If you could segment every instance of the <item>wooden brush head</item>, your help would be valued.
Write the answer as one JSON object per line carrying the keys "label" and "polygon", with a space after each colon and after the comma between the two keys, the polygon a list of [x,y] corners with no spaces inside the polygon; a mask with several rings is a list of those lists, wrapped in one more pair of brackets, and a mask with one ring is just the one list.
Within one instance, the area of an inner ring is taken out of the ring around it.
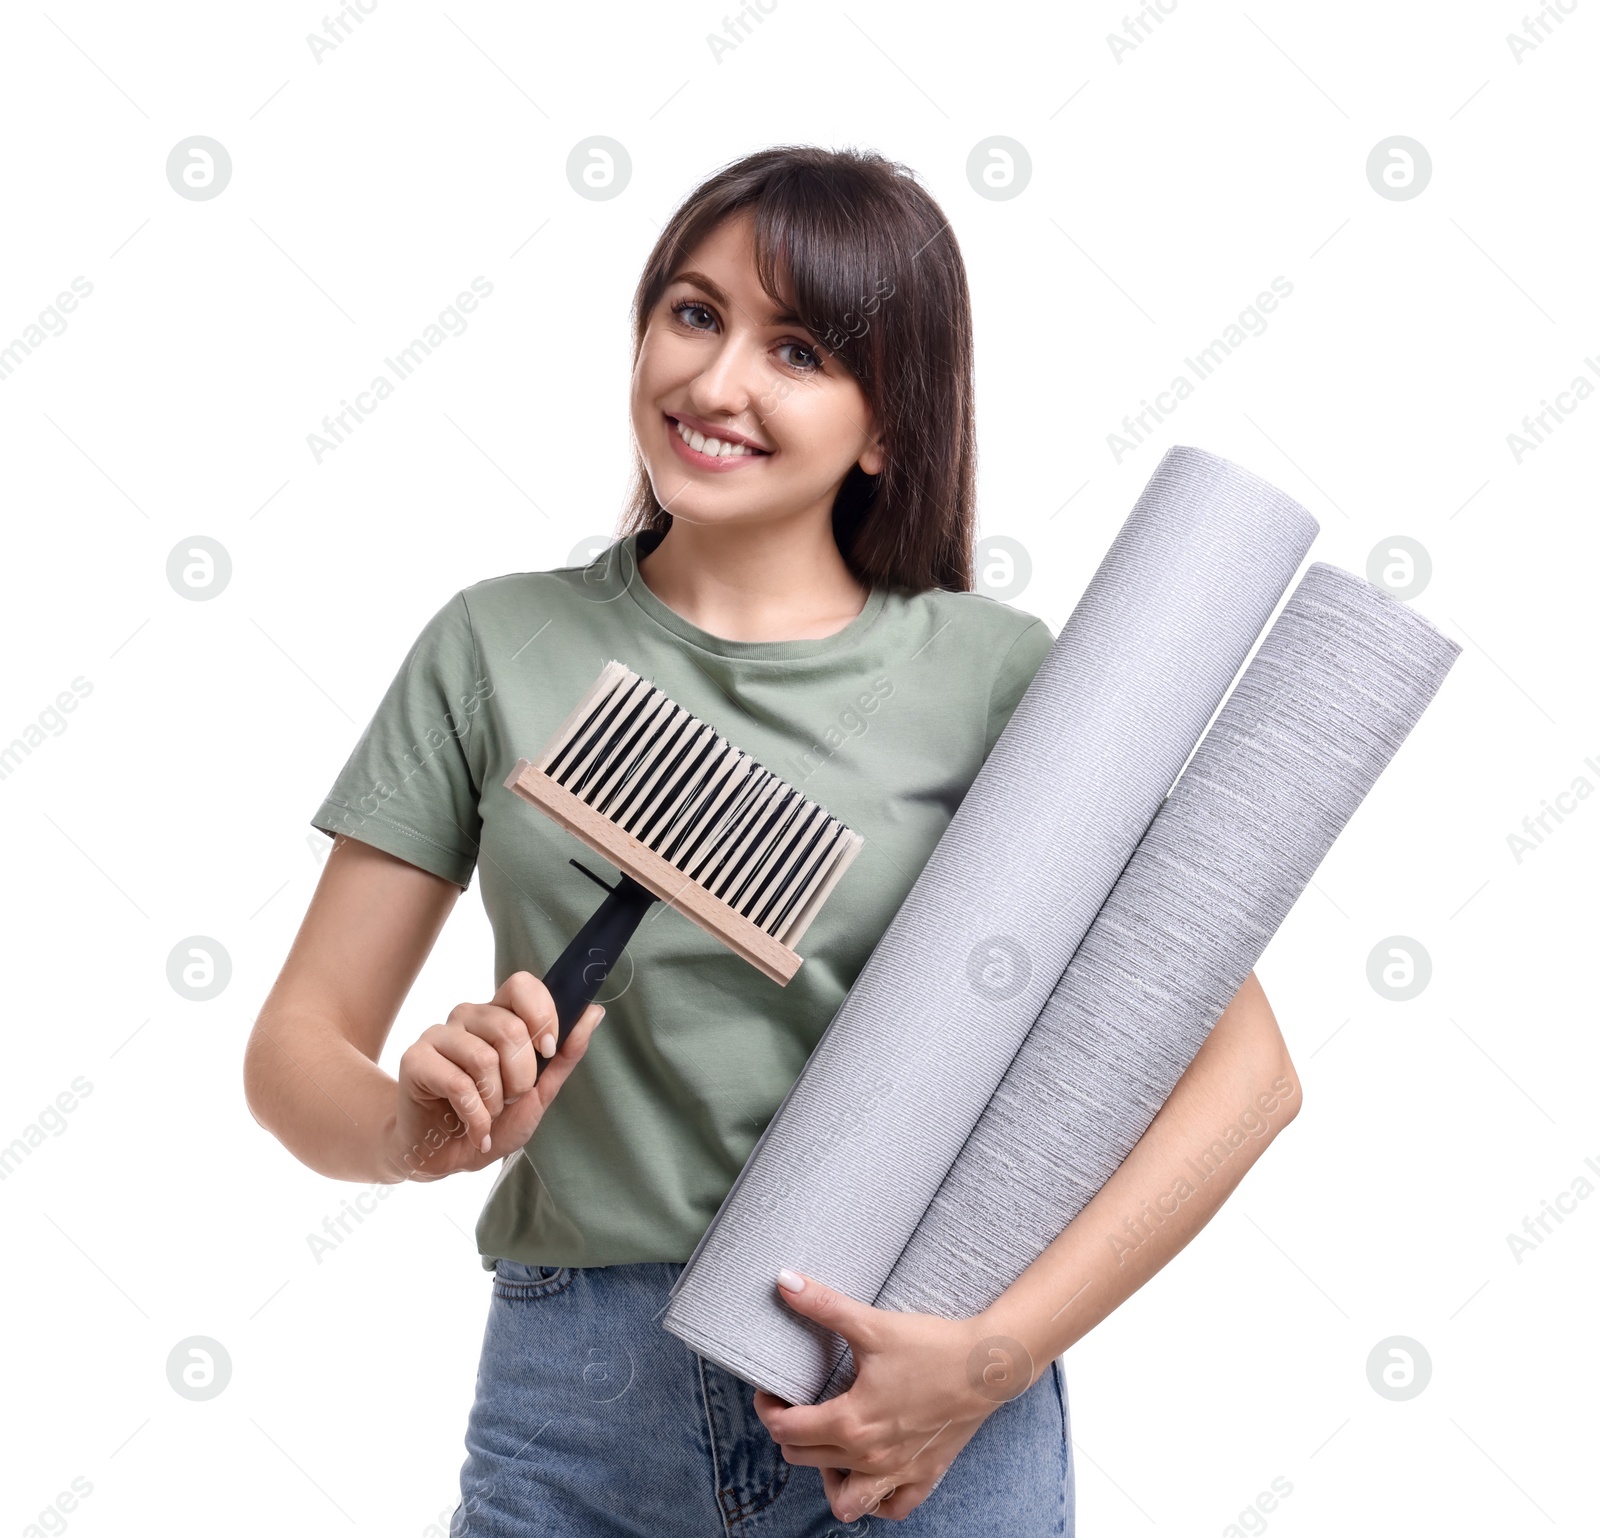
{"label": "wooden brush head", "polygon": [[503,784],[780,985],[786,985],[804,961],[793,949],[865,841],[621,663],[612,660],[534,760],[520,758]]}

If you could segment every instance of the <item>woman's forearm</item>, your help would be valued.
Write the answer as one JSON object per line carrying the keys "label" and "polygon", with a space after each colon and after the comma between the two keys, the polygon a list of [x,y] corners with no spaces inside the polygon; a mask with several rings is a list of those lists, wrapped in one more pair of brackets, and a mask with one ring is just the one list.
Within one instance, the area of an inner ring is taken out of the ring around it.
{"label": "woman's forearm", "polygon": [[463,888],[371,845],[342,835],[335,838],[318,884],[285,963],[261,1009],[245,1050],[244,1085],[251,1114],[296,1157],[318,1173],[341,1180],[391,1183],[412,1177],[417,1167],[394,1135],[399,1116],[399,1084],[377,1062],[400,1010]]}
{"label": "woman's forearm", "polygon": [[980,1317],[991,1334],[1020,1342],[1032,1359],[1030,1382],[1160,1269],[1209,1221],[1271,1140],[1300,1109],[1300,1084],[1265,995],[1252,972],[1147,1130],[1117,1171],[1060,1235]]}
{"label": "woman's forearm", "polygon": [[256,1120],[279,1139],[296,1158],[323,1175],[348,1181],[393,1183],[408,1178],[406,1167],[396,1161],[391,1144],[397,1113],[397,1081],[353,1045],[333,1023],[287,1007],[276,1009],[270,997],[257,1021],[246,1051],[245,1078],[247,1101]]}

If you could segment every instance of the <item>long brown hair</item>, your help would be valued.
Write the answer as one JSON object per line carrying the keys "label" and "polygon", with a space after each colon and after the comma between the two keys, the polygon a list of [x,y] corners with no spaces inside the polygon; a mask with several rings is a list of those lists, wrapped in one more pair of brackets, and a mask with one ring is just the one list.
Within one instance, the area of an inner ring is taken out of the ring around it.
{"label": "long brown hair", "polygon": [[[833,531],[842,556],[858,581],[914,593],[937,587],[961,592],[972,589],[975,482],[972,322],[964,263],[947,219],[909,170],[872,152],[781,145],[751,154],[719,170],[690,193],[663,229],[641,273],[632,309],[635,363],[656,304],[683,260],[724,218],[752,208],[756,266],[763,288],[779,304],[783,279],[791,283],[794,308],[806,328],[859,382],[881,431],[885,462],[878,476],[852,466],[834,502]],[[636,474],[622,533],[669,530],[673,518],[656,499],[636,446]]]}

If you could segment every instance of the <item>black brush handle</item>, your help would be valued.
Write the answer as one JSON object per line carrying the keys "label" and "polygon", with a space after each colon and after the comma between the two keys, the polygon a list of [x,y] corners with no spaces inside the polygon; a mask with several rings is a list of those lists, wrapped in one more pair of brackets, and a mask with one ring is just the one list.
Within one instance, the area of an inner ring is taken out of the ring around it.
{"label": "black brush handle", "polygon": [[610,886],[574,860],[570,861],[609,893],[542,979],[555,1004],[559,1023],[557,1051],[608,977],[650,905],[659,899],[625,872]]}

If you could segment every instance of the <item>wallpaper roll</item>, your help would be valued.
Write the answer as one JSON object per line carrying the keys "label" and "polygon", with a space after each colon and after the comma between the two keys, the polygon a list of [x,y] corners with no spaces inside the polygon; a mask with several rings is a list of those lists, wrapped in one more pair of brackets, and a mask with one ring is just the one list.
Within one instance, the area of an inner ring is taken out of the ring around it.
{"label": "wallpaper roll", "polygon": [[814,1402],[838,1358],[839,1338],[789,1309],[776,1294],[775,1273],[785,1265],[807,1271],[858,1297],[876,1297],[1065,967],[1298,567],[1318,528],[1310,513],[1258,476],[1194,447],[1171,447],[1162,459],[912,887],[742,1169],[677,1282],[662,1324],[702,1356],[792,1402]]}
{"label": "wallpaper roll", "polygon": [[[1414,611],[1348,572],[1316,562],[1298,585],[1137,848],[874,1302],[881,1307],[958,1318],[986,1308],[1041,1254],[1116,1171],[1151,1122],[1337,837],[1438,690],[1460,649]],[[1222,1166],[1232,1149],[1221,1139],[1191,1159],[1192,1190]],[[1120,1255],[1138,1246],[1152,1221],[1142,1212],[1137,1221],[1106,1236]],[[855,1370],[843,1341],[841,1360],[822,1398],[847,1388]]]}

